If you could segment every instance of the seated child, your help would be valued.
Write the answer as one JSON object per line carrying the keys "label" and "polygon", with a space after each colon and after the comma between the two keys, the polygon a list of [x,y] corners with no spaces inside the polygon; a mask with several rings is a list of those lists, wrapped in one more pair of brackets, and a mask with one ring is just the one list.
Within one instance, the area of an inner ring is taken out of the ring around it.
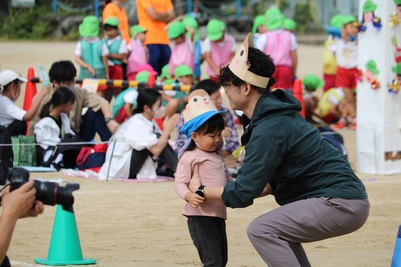
{"label": "seated child", "polygon": [[52,165],[58,169],[62,167],[65,168],[72,168],[76,167],[76,159],[80,149],[74,150],[68,145],[58,145],[62,140],[64,136],[69,135],[75,136],[75,134],[71,127],[70,121],[68,115],[75,100],[75,96],[72,91],[65,87],[61,87],[55,90],[50,101],[43,106],[40,115],[41,119],[35,124],[34,131],[36,141],[40,146],[36,146],[37,162],[38,166],[43,166],[48,167]]}
{"label": "seated child", "polygon": [[304,86],[304,91],[303,95],[305,114],[305,119],[312,124],[317,123],[313,120],[312,116],[315,115],[315,111],[317,107],[318,103],[319,100],[317,96],[313,95],[314,92],[324,86],[324,81],[317,76],[313,74],[307,74],[302,81],[302,82]]}

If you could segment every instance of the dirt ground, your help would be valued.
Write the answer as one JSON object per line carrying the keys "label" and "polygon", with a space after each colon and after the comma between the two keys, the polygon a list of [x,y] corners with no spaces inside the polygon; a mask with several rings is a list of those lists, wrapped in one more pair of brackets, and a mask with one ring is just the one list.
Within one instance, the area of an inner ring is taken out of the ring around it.
{"label": "dirt ground", "polygon": [[[31,177],[50,180],[61,179],[80,184],[80,189],[74,193],[75,199],[75,217],[82,251],[84,258],[96,259],[96,266],[106,267],[113,266],[138,266],[142,267],[173,266],[200,266],[198,256],[189,236],[185,219],[181,214],[184,203],[173,190],[173,182],[106,182],[88,178],[70,177],[57,173],[31,173]],[[366,186],[371,204],[371,211],[367,223],[357,232],[345,236],[304,245],[312,266],[342,266],[346,267],[365,266],[389,266],[392,258],[398,228],[401,222],[401,199],[399,194],[401,182],[401,175],[385,176],[357,173]],[[34,263],[34,258],[47,258],[55,215],[55,207],[46,205],[44,214],[36,218],[23,219],[18,222],[8,254],[14,266],[20,267],[31,266],[39,266]],[[52,62],[64,59],[73,60],[75,43],[39,42],[0,42],[0,68],[16,70],[26,77],[28,67],[34,67],[37,74],[40,63],[49,69]],[[229,247],[229,266],[239,267],[266,266],[250,243],[246,235],[246,228],[252,219],[276,207],[275,200],[271,196],[255,200],[253,205],[244,209],[228,209],[227,227]],[[299,62],[298,74],[301,78],[308,73],[321,74],[322,47],[301,45],[299,49]],[[342,131],[352,166],[356,166],[356,133],[349,130]],[[70,246],[72,251],[79,251],[79,248]],[[18,102],[22,105],[23,94]],[[52,238],[61,238],[59,234]]]}

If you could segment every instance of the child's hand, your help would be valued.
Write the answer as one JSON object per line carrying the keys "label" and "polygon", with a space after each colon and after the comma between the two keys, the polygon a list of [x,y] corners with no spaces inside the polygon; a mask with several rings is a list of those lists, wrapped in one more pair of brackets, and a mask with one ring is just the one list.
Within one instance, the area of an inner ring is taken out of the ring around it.
{"label": "child's hand", "polygon": [[205,199],[197,194],[192,192],[188,192],[185,196],[185,200],[190,203],[193,208],[198,208],[200,204],[204,203],[204,201]]}
{"label": "child's hand", "polygon": [[223,138],[227,139],[231,137],[232,131],[233,130],[229,127],[225,127],[223,131],[222,130],[222,134]]}
{"label": "child's hand", "polygon": [[95,77],[96,75],[96,73],[94,69],[90,66],[87,67],[87,68],[90,73]]}

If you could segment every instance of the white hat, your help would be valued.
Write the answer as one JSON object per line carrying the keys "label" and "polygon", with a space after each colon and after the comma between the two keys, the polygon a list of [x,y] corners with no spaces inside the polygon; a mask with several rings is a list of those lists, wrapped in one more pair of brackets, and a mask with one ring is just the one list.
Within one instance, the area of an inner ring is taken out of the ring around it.
{"label": "white hat", "polygon": [[5,70],[0,73],[0,87],[2,88],[6,85],[17,79],[21,81],[21,82],[25,82],[29,81],[27,79],[22,77],[17,73],[11,70]]}

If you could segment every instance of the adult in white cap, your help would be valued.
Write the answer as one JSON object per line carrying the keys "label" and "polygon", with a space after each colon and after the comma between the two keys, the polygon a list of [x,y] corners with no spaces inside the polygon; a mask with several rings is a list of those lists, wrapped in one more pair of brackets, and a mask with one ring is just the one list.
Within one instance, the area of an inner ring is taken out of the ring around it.
{"label": "adult in white cap", "polygon": [[195,175],[189,188],[194,192],[202,190],[205,203],[212,201],[222,202],[227,206],[234,208],[246,207],[253,204],[254,199],[260,196],[271,194],[280,206],[263,214],[251,222],[247,230],[248,237],[263,260],[270,266],[311,266],[301,243],[317,241],[350,233],[362,227],[368,217],[370,206],[365,188],[362,182],[354,173],[349,163],[340,150],[336,148],[300,115],[301,105],[292,94],[284,90],[269,90],[274,82],[273,74],[276,68],[271,58],[259,50],[252,47],[252,36],[249,34],[230,64],[220,70],[219,79],[235,109],[242,110],[248,119],[241,140],[245,148],[245,157],[235,181],[219,187],[205,185],[201,175],[198,180]]}
{"label": "adult in white cap", "polygon": [[7,128],[11,136],[25,135],[27,130],[27,126],[26,122],[31,120],[38,111],[40,103],[44,96],[48,93],[52,85],[44,86],[33,101],[31,107],[26,111],[19,107],[15,103],[19,98],[21,91],[21,87],[22,83],[29,81],[12,70],[3,70],[0,74],[0,88],[1,93],[0,100],[0,125],[1,125]]}

